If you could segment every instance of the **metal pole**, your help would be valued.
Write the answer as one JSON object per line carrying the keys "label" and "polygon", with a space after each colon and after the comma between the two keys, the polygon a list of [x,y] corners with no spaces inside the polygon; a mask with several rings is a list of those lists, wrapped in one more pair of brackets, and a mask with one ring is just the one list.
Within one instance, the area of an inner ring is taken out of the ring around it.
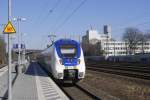
{"label": "metal pole", "polygon": [[19,27],[19,18],[17,18],[18,28],[18,67],[20,67],[20,40]]}
{"label": "metal pole", "polygon": [[20,48],[22,52],[21,57],[21,64],[23,64],[23,58],[22,60],[23,56],[23,46],[22,37],[22,33],[20,31]]}
{"label": "metal pole", "polygon": [[107,44],[106,42],[107,50],[107,58],[109,55],[109,48],[108,37],[108,33],[107,36]]}
{"label": "metal pole", "polygon": [[[11,37],[9,33],[8,35],[8,63],[9,61],[8,66],[8,100],[12,100],[12,91],[11,84],[12,86],[11,77],[11,41],[10,37]],[[10,21],[11,17],[11,0],[8,0],[8,21]]]}
{"label": "metal pole", "polygon": [[79,44],[81,42],[80,38],[81,38],[79,33]]}
{"label": "metal pole", "polygon": [[18,65],[19,67],[22,63],[22,59],[21,50],[22,36],[22,33],[20,33],[20,23],[21,21],[25,21],[27,19],[25,18],[18,17],[13,19],[16,21],[17,21],[18,27]]}
{"label": "metal pole", "polygon": [[115,57],[115,39],[114,42],[114,63],[116,58]]}

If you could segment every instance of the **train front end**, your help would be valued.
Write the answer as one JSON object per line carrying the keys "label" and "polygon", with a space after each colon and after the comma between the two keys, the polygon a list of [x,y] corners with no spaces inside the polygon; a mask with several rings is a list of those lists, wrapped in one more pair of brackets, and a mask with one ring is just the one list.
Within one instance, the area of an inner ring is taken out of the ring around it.
{"label": "train front end", "polygon": [[57,79],[70,80],[77,81],[84,78],[85,74],[85,65],[83,53],[82,48],[81,48],[79,43],[73,40],[60,40],[55,42],[55,58],[56,56],[55,60],[56,60],[55,66],[56,70],[55,71],[55,75],[54,75]]}

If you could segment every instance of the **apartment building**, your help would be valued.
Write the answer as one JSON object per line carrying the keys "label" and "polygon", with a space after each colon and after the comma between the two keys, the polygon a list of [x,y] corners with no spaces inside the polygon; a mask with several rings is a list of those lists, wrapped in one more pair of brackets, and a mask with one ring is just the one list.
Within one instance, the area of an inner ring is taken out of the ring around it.
{"label": "apartment building", "polygon": [[118,41],[114,39],[112,39],[111,32],[111,26],[105,25],[104,28],[104,32],[102,33],[100,33],[96,30],[91,29],[86,31],[86,35],[82,37],[82,43],[89,44],[95,44],[99,42],[101,46],[101,50],[105,51],[104,52],[104,54],[102,55],[109,56],[118,56],[131,54],[141,53],[150,53],[150,41],[145,42],[147,43],[141,44],[143,43],[138,43],[138,44],[134,52],[134,53],[133,52],[131,53],[128,47],[128,43],[127,43],[123,41]]}

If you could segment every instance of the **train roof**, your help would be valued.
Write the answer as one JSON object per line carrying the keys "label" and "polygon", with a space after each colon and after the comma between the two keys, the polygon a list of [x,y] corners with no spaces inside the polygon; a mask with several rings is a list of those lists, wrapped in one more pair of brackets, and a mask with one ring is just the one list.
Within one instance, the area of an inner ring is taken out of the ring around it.
{"label": "train roof", "polygon": [[54,42],[56,43],[53,44],[57,45],[66,44],[74,44],[78,45],[80,44],[76,41],[71,39],[60,39]]}

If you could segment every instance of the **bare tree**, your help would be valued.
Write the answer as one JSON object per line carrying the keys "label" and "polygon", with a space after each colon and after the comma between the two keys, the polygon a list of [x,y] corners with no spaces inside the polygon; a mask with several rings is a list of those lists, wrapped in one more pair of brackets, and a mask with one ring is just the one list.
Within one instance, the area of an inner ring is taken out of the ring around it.
{"label": "bare tree", "polygon": [[145,45],[148,39],[147,38],[145,34],[141,34],[141,48],[143,55],[145,53],[144,48]]}
{"label": "bare tree", "polygon": [[102,55],[102,51],[101,42],[100,41],[96,43],[95,46],[96,55],[98,56]]}
{"label": "bare tree", "polygon": [[146,31],[146,32],[142,34],[141,39],[142,52],[144,54],[145,53],[144,49],[145,45],[147,42],[148,41],[150,41],[150,30]]}
{"label": "bare tree", "polygon": [[90,56],[94,54],[95,53],[93,53],[95,49],[94,49],[92,44],[88,43],[82,43],[82,45],[83,51],[85,56]]}
{"label": "bare tree", "polygon": [[0,37],[0,64],[1,64],[5,63],[6,57],[6,52],[5,43],[2,37]]}
{"label": "bare tree", "polygon": [[135,51],[137,48],[138,43],[141,42],[142,38],[141,40],[142,33],[139,29],[130,27],[128,28],[126,28],[123,36],[123,40],[128,44],[127,47],[128,45],[128,50],[129,54],[135,54]]}
{"label": "bare tree", "polygon": [[95,43],[97,44],[86,43],[82,43],[82,47],[84,52],[84,55],[89,56],[96,56],[103,55],[103,51],[101,49],[101,43],[99,42]]}
{"label": "bare tree", "polygon": [[150,30],[148,30],[145,32],[145,36],[144,36],[147,41],[150,41]]}

